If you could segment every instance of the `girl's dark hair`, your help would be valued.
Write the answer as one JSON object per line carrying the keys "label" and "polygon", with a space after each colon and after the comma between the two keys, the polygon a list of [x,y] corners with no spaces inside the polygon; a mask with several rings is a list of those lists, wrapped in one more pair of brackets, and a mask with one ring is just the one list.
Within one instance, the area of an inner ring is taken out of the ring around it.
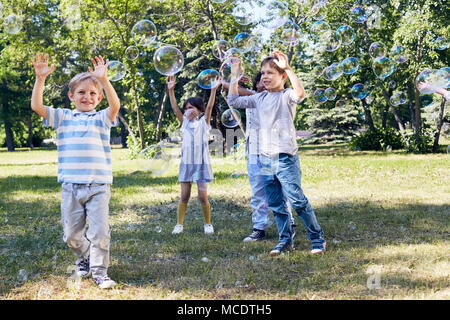
{"label": "girl's dark hair", "polygon": [[255,76],[253,80],[252,89],[253,91],[257,91],[257,84],[258,84],[260,80],[262,75],[261,71],[259,71]]}
{"label": "girl's dark hair", "polygon": [[184,102],[183,107],[183,113],[185,110],[186,106],[188,103],[195,107],[202,112],[206,111],[203,103],[203,101],[200,97],[196,96],[198,97],[193,97],[189,98]]}

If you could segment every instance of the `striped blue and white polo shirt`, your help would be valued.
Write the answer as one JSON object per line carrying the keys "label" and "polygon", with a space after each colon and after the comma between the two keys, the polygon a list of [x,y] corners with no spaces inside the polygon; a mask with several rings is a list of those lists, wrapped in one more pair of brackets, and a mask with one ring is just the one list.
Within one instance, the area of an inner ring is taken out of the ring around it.
{"label": "striped blue and white polo shirt", "polygon": [[58,164],[58,182],[63,182],[85,184],[97,183],[102,184],[111,184],[113,180],[112,171],[110,140],[110,128],[118,125],[117,118],[111,123],[108,113],[108,109],[104,109],[100,111],[81,112],[77,110],[47,107],[47,119],[44,119],[44,125],[56,128],[57,138]]}

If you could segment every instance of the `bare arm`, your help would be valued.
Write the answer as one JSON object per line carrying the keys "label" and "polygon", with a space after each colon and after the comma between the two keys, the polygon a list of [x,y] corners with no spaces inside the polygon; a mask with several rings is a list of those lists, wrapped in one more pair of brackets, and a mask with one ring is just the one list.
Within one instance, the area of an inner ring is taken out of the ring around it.
{"label": "bare arm", "polygon": [[43,52],[42,54],[37,53],[36,57],[36,61],[31,61],[35,69],[36,76],[36,80],[33,88],[31,102],[31,109],[45,119],[47,119],[47,111],[43,103],[43,94],[45,83],[46,78],[54,71],[55,67],[53,64],[49,68],[48,63],[49,57],[47,53],[44,58]]}
{"label": "bare arm", "polygon": [[93,76],[97,78],[101,84],[105,92],[109,106],[108,110],[108,114],[111,121],[114,121],[116,118],[120,108],[120,101],[114,88],[111,83],[107,77],[107,70],[109,65],[109,61],[107,58],[106,64],[101,55],[92,60],[94,66],[94,70],[89,66],[89,70]]}
{"label": "bare arm", "polygon": [[219,81],[217,85],[211,88],[211,91],[207,106],[206,105],[205,114],[205,120],[208,125],[210,124],[210,121],[213,107],[215,103],[216,94],[217,90],[221,83],[221,81]]}
{"label": "bare arm", "polygon": [[306,95],[304,88],[300,80],[290,66],[287,59],[286,55],[279,51],[274,51],[273,54],[278,60],[279,61],[275,60],[273,61],[282,69],[286,72],[288,76],[294,91],[296,94],[298,98],[303,99]]}
{"label": "bare arm", "polygon": [[[241,96],[246,96],[253,95],[254,93],[253,91],[240,86],[238,86],[238,94]],[[230,88],[230,84],[226,82],[222,82],[222,86],[224,89],[228,89]]]}
{"label": "bare arm", "polygon": [[169,98],[171,105],[173,111],[180,123],[183,123],[183,115],[181,111],[178,106],[175,96],[174,90],[176,83],[176,78],[173,74],[173,76],[170,76],[170,81],[169,78],[166,81],[168,88],[169,94]]}

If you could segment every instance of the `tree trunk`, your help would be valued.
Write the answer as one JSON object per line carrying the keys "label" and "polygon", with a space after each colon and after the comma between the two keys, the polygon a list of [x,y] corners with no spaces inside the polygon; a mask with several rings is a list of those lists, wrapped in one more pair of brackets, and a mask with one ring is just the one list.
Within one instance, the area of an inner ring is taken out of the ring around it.
{"label": "tree trunk", "polygon": [[[415,117],[414,108],[414,103],[415,99],[414,94],[414,84],[408,81],[408,104],[410,115],[410,119],[411,127],[414,128],[415,120],[414,122]],[[409,74],[408,77],[409,79]]]}
{"label": "tree trunk", "polygon": [[404,136],[404,134],[405,128],[397,111],[390,103],[390,101],[389,94],[383,86],[381,86],[383,95],[385,99],[387,102],[388,106],[390,106],[390,109],[393,114],[399,129],[402,136]]}
{"label": "tree trunk", "polygon": [[[415,104],[415,108],[414,110],[415,114],[414,123],[414,127],[416,138],[417,139],[418,139],[421,132],[422,123],[421,119],[420,100],[420,94],[416,87],[415,89],[414,87]],[[418,40],[417,49],[416,64],[414,76],[415,80],[419,73],[418,69],[421,63],[422,57],[422,43],[423,37],[419,36]]]}
{"label": "tree trunk", "polygon": [[160,106],[156,123],[156,141],[159,141],[161,137],[161,127],[163,116],[164,115],[166,102],[168,97],[168,94],[167,85],[165,90],[163,98],[161,103]]}
{"label": "tree trunk", "polygon": [[371,131],[374,132],[376,131],[373,120],[370,109],[365,100],[361,100],[365,112],[366,118],[366,120],[368,124]]}
{"label": "tree trunk", "polygon": [[[143,134],[142,119],[141,112],[140,108],[137,94],[135,76],[135,72],[132,72],[132,86],[134,93],[134,100],[136,108],[137,120],[139,134],[141,149],[145,149],[144,132]],[[138,141],[132,140],[136,143]]]}
{"label": "tree trunk", "polygon": [[127,122],[125,118],[121,115],[120,110],[118,114],[119,119],[124,126],[127,130],[129,134],[132,138],[133,142],[136,144],[138,143],[137,139]]}
{"label": "tree trunk", "polygon": [[440,110],[437,123],[437,128],[435,132],[434,139],[434,141],[432,151],[434,153],[436,153],[438,149],[439,143],[440,134],[443,122],[444,106],[445,108],[446,99],[442,97],[442,101],[440,106]]}

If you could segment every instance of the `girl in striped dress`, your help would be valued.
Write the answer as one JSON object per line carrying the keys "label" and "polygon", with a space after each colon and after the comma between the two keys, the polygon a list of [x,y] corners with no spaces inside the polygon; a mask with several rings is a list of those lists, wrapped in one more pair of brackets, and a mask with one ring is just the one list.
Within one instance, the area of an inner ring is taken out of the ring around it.
{"label": "girl in striped dress", "polygon": [[175,96],[174,89],[176,84],[176,80],[175,76],[171,76],[166,80],[172,109],[176,116],[181,123],[182,139],[181,157],[178,180],[181,182],[181,197],[178,205],[177,216],[177,223],[173,230],[172,234],[177,234],[183,232],[183,224],[187,206],[190,196],[193,181],[197,183],[198,193],[198,198],[201,204],[204,221],[204,230],[205,234],[211,234],[215,232],[211,223],[211,211],[207,193],[207,183],[212,181],[214,177],[211,166],[208,144],[209,137],[211,113],[215,102],[216,92],[221,83],[220,80],[216,86],[212,87],[208,103],[205,109],[202,99],[198,97],[192,97],[186,100],[183,105],[182,110],[179,109]]}

